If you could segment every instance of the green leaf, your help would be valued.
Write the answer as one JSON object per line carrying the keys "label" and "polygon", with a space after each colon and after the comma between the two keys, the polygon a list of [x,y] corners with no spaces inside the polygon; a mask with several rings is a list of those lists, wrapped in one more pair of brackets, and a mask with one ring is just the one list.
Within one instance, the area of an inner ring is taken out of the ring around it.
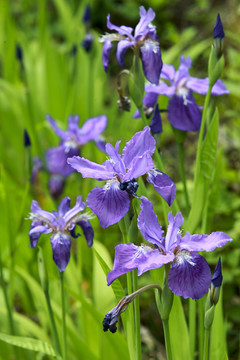
{"label": "green leaf", "polygon": [[216,359],[220,360],[224,360],[228,357],[226,357],[227,351],[225,327],[224,323],[222,305],[222,295],[220,295],[220,298],[218,303],[215,308],[215,311],[213,323],[211,328],[210,345],[210,360],[214,360]]}
{"label": "green leaf", "polygon": [[14,336],[2,333],[0,333],[0,340],[1,340],[11,345],[19,347],[33,351],[40,352],[44,354],[54,356],[52,357],[57,357],[59,360],[63,358],[57,355],[52,347],[49,343],[38,340],[32,338],[26,337]]}

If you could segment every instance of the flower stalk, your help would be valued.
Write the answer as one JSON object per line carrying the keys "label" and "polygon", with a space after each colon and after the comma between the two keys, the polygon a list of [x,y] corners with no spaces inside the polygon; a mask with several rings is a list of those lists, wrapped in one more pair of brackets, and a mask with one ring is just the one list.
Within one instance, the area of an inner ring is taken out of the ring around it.
{"label": "flower stalk", "polygon": [[67,339],[66,322],[66,318],[65,301],[64,282],[64,272],[59,272],[60,282],[61,290],[61,294],[62,312],[62,328],[63,354],[63,360],[67,360]]}

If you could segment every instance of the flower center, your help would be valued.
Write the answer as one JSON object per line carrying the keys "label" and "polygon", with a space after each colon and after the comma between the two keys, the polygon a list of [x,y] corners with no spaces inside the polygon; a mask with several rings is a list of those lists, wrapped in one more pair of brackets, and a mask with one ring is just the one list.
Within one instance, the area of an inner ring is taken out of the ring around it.
{"label": "flower center", "polygon": [[120,190],[125,191],[130,195],[136,196],[136,192],[138,188],[139,185],[138,184],[135,178],[134,178],[130,179],[131,180],[121,182],[119,188],[120,186]]}

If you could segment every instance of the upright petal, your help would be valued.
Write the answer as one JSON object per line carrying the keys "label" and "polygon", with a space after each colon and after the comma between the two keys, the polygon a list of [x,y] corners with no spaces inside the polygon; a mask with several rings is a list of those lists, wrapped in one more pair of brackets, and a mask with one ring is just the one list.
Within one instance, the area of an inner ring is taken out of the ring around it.
{"label": "upright petal", "polygon": [[33,221],[37,220],[43,222],[45,222],[50,225],[50,224],[55,223],[56,219],[56,217],[51,213],[47,211],[41,209],[37,201],[36,200],[32,200],[31,207],[31,212],[30,216],[33,220]]}
{"label": "upright petal", "polygon": [[194,234],[196,235],[190,235],[188,231],[185,236],[182,238],[180,246],[182,250],[183,249],[190,251],[205,251],[209,252],[215,250],[213,249],[221,247],[224,245],[229,241],[233,241],[232,240],[229,235],[223,232],[214,232],[209,235],[201,234],[203,235]]}
{"label": "upright petal", "polygon": [[110,14],[108,14],[107,19],[107,27],[108,29],[117,31],[119,34],[131,37],[131,34],[133,30],[131,27],[128,27],[123,25],[119,27],[111,23],[110,18]]}
{"label": "upright petal", "polygon": [[155,149],[155,140],[150,133],[150,129],[147,125],[142,131],[138,132],[133,136],[131,140],[127,142],[123,150],[122,155],[123,160],[126,168],[131,168],[131,162],[137,157],[143,156],[145,153],[149,153],[151,155],[154,153]]}
{"label": "upright petal", "polygon": [[148,170],[148,175],[146,180],[151,183],[152,183],[155,189],[162,197],[168,204],[170,206],[171,206],[175,198],[176,194],[176,186],[172,179],[169,176],[162,172],[157,169],[153,169],[149,171]]}
{"label": "upright petal", "polygon": [[93,244],[94,231],[92,226],[88,219],[88,218],[83,216],[79,222],[76,224],[79,225],[81,227],[86,240],[88,246],[91,247]]}
{"label": "upright petal", "polygon": [[174,294],[187,298],[191,297],[194,301],[195,300],[199,299],[205,295],[209,288],[211,283],[211,272],[209,267],[206,261],[203,257],[196,253],[189,254],[188,252],[184,253],[182,252],[177,255],[169,272],[168,281],[169,287]]}
{"label": "upright petal", "polygon": [[78,122],[79,124],[79,115],[72,115],[68,117],[68,132],[75,134],[77,134],[77,133],[79,129]]}
{"label": "upright petal", "polygon": [[175,69],[173,65],[163,64],[162,70],[161,73],[161,79],[167,80],[171,83],[175,76]]}
{"label": "upright petal", "polygon": [[163,232],[162,228],[158,222],[157,217],[153,210],[153,206],[151,202],[145,197],[141,195],[141,210],[139,214],[137,224],[138,222],[138,227],[140,231],[146,240],[155,245],[163,250],[165,250],[164,246],[163,245]]}
{"label": "upright petal", "polygon": [[[194,77],[190,77],[186,84],[187,87],[194,92],[204,95],[206,95],[208,90],[209,83],[209,79],[208,78],[200,79]],[[226,94],[230,93],[229,92],[226,87],[224,83],[219,79],[214,85],[212,89],[211,94],[215,96]]]}
{"label": "upright petal", "polygon": [[62,200],[59,205],[58,212],[59,217],[63,217],[65,214],[66,213],[70,210],[70,201],[71,201],[70,197],[66,197],[63,199]]}
{"label": "upright petal", "polygon": [[148,33],[148,25],[155,17],[155,13],[152,8],[149,8],[147,12],[143,6],[140,6],[140,20],[135,29],[135,33],[134,34],[135,38],[140,36],[145,35]]}
{"label": "upright petal", "polygon": [[192,63],[192,61],[190,57],[189,56],[185,58],[182,54],[180,57],[180,65],[178,70],[175,75],[174,81],[178,83],[183,79],[186,78],[186,80],[189,76],[189,68],[191,67]]}
{"label": "upright petal", "polygon": [[93,140],[97,139],[102,132],[106,129],[107,123],[107,118],[105,115],[103,115],[89,119],[83,125],[78,131],[77,135],[78,139],[78,145],[82,145],[92,140]]}
{"label": "upright petal", "polygon": [[180,212],[177,213],[175,217],[172,214],[172,212],[169,212],[168,215],[168,219],[169,223],[166,236],[165,239],[165,247],[166,251],[172,251],[178,246],[179,242],[178,234],[181,226],[182,226],[184,219]]}
{"label": "upright petal", "polygon": [[159,83],[159,79],[163,63],[162,62],[161,53],[160,48],[158,43],[148,38],[140,48],[142,61],[143,69],[145,76],[150,82],[157,85]]}
{"label": "upright petal", "polygon": [[82,200],[82,196],[78,196],[76,200],[76,203],[74,207],[66,212],[63,216],[65,223],[68,227],[69,228],[70,228],[74,225],[75,225],[78,220],[78,216],[79,212],[83,211],[85,207],[85,203]]}
{"label": "upright petal", "polygon": [[53,259],[57,266],[59,271],[61,272],[65,271],[67,265],[69,261],[70,257],[71,238],[68,234],[61,232],[59,232],[51,236],[51,242],[53,253]]}
{"label": "upright petal", "polygon": [[154,164],[154,163],[150,154],[147,153],[140,157],[136,157],[131,163],[131,167],[128,170],[126,174],[123,178],[124,181],[130,180],[132,178],[137,178],[145,174],[151,169],[153,168]]}
{"label": "upright petal", "polygon": [[201,113],[190,91],[186,97],[175,95],[170,99],[168,106],[168,117],[171,124],[174,128],[184,131],[199,131],[201,124]]}
{"label": "upright petal", "polygon": [[158,104],[156,106],[151,120],[150,127],[152,134],[162,133],[161,132],[163,131],[162,126],[162,121],[159,109]]}
{"label": "upright petal", "polygon": [[67,159],[77,155],[79,154],[79,149],[70,147],[71,148],[66,149],[64,145],[60,145],[60,146],[53,148],[51,148],[47,151],[45,155],[47,168],[51,175],[52,174],[56,174],[60,175],[64,177],[68,177],[70,175],[74,172],[73,168],[67,163]]}
{"label": "upright petal", "polygon": [[111,179],[114,175],[112,171],[107,170],[105,166],[103,164],[101,165],[88,160],[84,158],[77,156],[75,156],[67,160],[68,164],[70,164],[72,167],[74,169],[81,173],[83,178],[94,178],[100,180],[104,180]]}
{"label": "upright petal", "polygon": [[110,40],[106,40],[104,43],[102,51],[102,61],[104,69],[107,74],[108,70],[110,59],[110,52],[113,46]]}
{"label": "upright petal", "polygon": [[125,191],[120,190],[119,185],[120,183],[116,180],[109,180],[104,187],[97,187],[91,190],[87,198],[87,206],[89,206],[93,213],[97,215],[100,221],[100,225],[104,228],[116,223],[123,218],[128,211],[130,203],[129,194]]}
{"label": "upright petal", "polygon": [[51,116],[47,114],[46,117],[46,118],[51,126],[52,128],[58,136],[64,140],[68,140],[69,136],[67,133],[67,132],[64,131],[58,127],[55,121]]}
{"label": "upright petal", "polygon": [[109,143],[106,144],[105,148],[107,155],[111,158],[112,166],[115,172],[119,175],[124,175],[126,171],[125,166],[120,154],[119,153],[119,149],[120,141],[118,141],[115,146],[115,148]]}
{"label": "upright petal", "polygon": [[127,40],[129,39],[125,39],[118,42],[117,49],[116,56],[118,63],[123,67],[125,67],[124,61],[124,57],[126,52],[130,47],[134,45],[134,42],[132,41]]}

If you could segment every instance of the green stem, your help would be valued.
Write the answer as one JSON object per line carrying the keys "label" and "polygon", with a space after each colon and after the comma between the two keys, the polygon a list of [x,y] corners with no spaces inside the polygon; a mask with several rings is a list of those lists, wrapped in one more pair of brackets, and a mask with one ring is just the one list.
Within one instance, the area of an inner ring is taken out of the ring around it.
{"label": "green stem", "polygon": [[180,172],[183,185],[184,191],[185,200],[186,204],[187,213],[189,213],[190,210],[189,199],[186,182],[185,170],[184,165],[183,145],[183,142],[179,143],[178,144],[179,155],[180,167]]}
{"label": "green stem", "polygon": [[141,116],[144,126],[149,126],[147,120],[142,106],[140,107],[138,107],[139,112]]}
{"label": "green stem", "polygon": [[204,345],[203,356],[203,360],[208,360],[209,358],[209,333],[210,333],[209,329],[207,329],[209,330],[205,329],[204,336]]}
{"label": "green stem", "polygon": [[167,360],[172,360],[171,344],[170,341],[169,324],[169,320],[167,319],[163,320],[162,319],[164,333],[165,343],[166,348]]}
{"label": "green stem", "polygon": [[65,305],[64,280],[64,272],[60,272],[59,275],[60,275],[61,291],[62,312],[62,331],[63,349],[63,360],[67,360],[67,349],[66,332],[66,326],[65,309]]}
{"label": "green stem", "polygon": [[55,347],[58,353],[61,354],[60,342],[59,341],[56,325],[53,314],[50,298],[49,293],[48,291],[44,291],[45,296],[50,319],[54,339]]}
{"label": "green stem", "polygon": [[190,345],[190,349],[191,359],[195,358],[194,357],[195,346],[196,338],[196,302],[191,299],[189,299],[189,327]]}
{"label": "green stem", "polygon": [[199,329],[198,333],[199,349],[199,359],[202,359],[203,353],[204,335],[204,304],[203,299],[205,298],[200,298],[197,303],[198,305],[198,317]]}
{"label": "green stem", "polygon": [[89,62],[88,75],[88,118],[90,118],[94,112],[93,107],[94,101],[94,83],[93,78],[94,72],[93,74],[94,69],[93,65],[94,59],[92,53],[90,53],[89,59],[88,64]]}
{"label": "green stem", "polygon": [[[137,296],[134,300],[134,308],[135,326],[135,332],[136,350],[136,358],[137,360],[141,360],[142,356],[141,355],[141,343],[140,324],[140,310],[139,299]],[[132,271],[133,289],[134,292],[137,291],[138,287],[137,270]]]}

